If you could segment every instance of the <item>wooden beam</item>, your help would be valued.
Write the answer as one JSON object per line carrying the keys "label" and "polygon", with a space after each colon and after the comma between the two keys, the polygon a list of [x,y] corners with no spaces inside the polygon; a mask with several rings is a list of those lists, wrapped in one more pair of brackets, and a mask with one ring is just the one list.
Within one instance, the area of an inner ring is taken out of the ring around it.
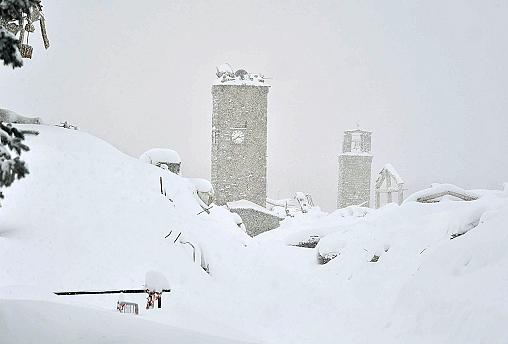
{"label": "wooden beam", "polygon": [[[126,289],[122,290],[112,290],[90,291],[69,291],[59,292],[55,292],[53,293],[60,296],[69,295],[87,295],[108,294],[118,294],[122,293],[129,294],[140,293],[144,293],[148,292],[144,289]],[[172,290],[168,289],[163,289],[162,292],[169,292]]]}

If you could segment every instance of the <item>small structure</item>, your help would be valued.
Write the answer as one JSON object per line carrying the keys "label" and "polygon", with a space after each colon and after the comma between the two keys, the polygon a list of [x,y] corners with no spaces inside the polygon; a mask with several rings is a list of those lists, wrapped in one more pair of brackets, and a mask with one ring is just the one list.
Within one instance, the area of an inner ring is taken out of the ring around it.
{"label": "small structure", "polygon": [[181,168],[181,160],[180,156],[176,151],[169,149],[158,148],[154,148],[149,150],[145,152],[140,156],[140,160],[141,160],[172,172],[179,175]]}
{"label": "small structure", "polygon": [[161,308],[162,294],[166,289],[169,290],[169,283],[163,274],[157,271],[152,271],[147,272],[145,276],[145,289],[146,293],[148,293],[146,309],[153,309],[156,301],[159,309]]}
{"label": "small structure", "polygon": [[459,187],[452,184],[443,184],[433,183],[430,188],[419,191],[413,194],[406,199],[403,203],[414,201],[421,203],[436,203],[440,202],[444,200],[455,201],[472,201],[476,200],[480,197],[473,192],[465,190]]}
{"label": "small structure", "polygon": [[241,200],[239,201],[231,202],[227,203],[227,206],[230,211],[238,214],[241,218],[246,230],[247,234],[253,237],[266,231],[279,227],[280,221],[284,219],[266,209],[252,202],[245,200]]}
{"label": "small structure", "polygon": [[387,163],[380,172],[375,184],[375,207],[378,208],[381,206],[381,193],[387,193],[387,203],[393,202],[392,193],[397,193],[397,202],[399,205],[402,204],[403,198],[404,186],[404,182],[398,173],[393,166],[389,163]]}
{"label": "small structure", "polygon": [[56,124],[55,126],[67,129],[77,130],[80,129],[76,126],[71,124],[66,121],[64,122],[59,123],[61,124]]}
{"label": "small structure", "polygon": [[122,301],[118,301],[117,304],[117,310],[121,313],[133,313],[137,315],[139,314],[139,308],[137,303],[134,303]]}
{"label": "small structure", "polygon": [[146,309],[153,309],[156,301],[158,305],[157,309],[158,308],[161,308],[162,293],[160,293],[156,291],[151,291],[147,290],[148,295]]}

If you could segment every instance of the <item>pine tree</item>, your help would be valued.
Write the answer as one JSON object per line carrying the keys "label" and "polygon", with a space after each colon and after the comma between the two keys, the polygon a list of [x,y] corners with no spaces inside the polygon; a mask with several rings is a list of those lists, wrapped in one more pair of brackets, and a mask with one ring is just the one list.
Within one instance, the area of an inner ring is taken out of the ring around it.
{"label": "pine tree", "polygon": [[14,21],[22,22],[23,18],[30,15],[32,7],[36,6],[40,9],[40,0],[0,0],[0,60],[3,60],[4,65],[10,65],[14,68],[21,67],[23,63],[19,49],[19,45],[20,43],[16,36],[7,30],[7,25],[12,25],[13,20]]}
{"label": "pine tree", "polygon": [[[34,8],[40,10],[41,8],[40,0],[0,0],[0,59],[6,66],[21,67],[23,63],[19,48],[21,43],[14,33],[24,29],[23,25],[25,19],[30,17]],[[0,122],[0,201],[4,198],[2,188],[9,187],[16,179],[20,179],[26,176],[29,172],[25,162],[20,159],[20,156],[23,151],[28,151],[29,147],[23,142],[27,133],[39,134],[36,132],[32,132],[19,130],[11,125]],[[49,42],[45,42],[46,48],[49,46]]]}
{"label": "pine tree", "polygon": [[29,147],[23,142],[27,133],[37,134],[36,132],[32,132],[19,130],[11,125],[0,122],[0,200],[4,198],[1,189],[5,187],[9,187],[16,179],[20,179],[26,176],[29,172],[24,161],[19,158],[23,151],[28,151]]}

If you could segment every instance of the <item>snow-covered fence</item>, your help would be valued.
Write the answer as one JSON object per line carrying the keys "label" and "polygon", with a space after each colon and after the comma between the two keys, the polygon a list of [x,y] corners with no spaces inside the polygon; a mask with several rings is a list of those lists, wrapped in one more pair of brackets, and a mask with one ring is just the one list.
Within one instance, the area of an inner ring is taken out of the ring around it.
{"label": "snow-covered fence", "polygon": [[205,272],[210,273],[210,268],[205,258],[205,254],[199,244],[193,244],[190,240],[186,239],[182,236],[182,232],[174,232],[172,230],[164,237],[165,239],[170,238],[171,241],[172,239],[174,244],[179,243],[182,245],[189,245],[192,249],[192,259],[195,264],[199,259],[199,263],[201,267]]}
{"label": "snow-covered fence", "polygon": [[137,315],[139,314],[139,308],[137,303],[125,302],[122,301],[121,303],[120,300],[117,304],[117,309],[118,309],[120,313],[133,313]]}
{"label": "snow-covered fence", "polygon": [[163,178],[161,175],[159,181],[160,187],[160,191],[161,195],[165,196],[169,201],[174,202],[171,198],[167,196],[167,193],[163,183]]}

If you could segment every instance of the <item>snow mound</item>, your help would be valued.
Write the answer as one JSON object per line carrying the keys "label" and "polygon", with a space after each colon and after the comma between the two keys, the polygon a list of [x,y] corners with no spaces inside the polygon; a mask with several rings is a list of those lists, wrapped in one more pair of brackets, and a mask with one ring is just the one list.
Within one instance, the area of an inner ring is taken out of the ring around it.
{"label": "snow mound", "polygon": [[149,163],[153,164],[168,163],[181,163],[181,158],[179,154],[175,151],[170,149],[157,148],[153,148],[145,152],[140,156],[140,160]]}
{"label": "snow mound", "polygon": [[8,300],[0,300],[0,340],[1,344],[18,344],[91,343],[102,344],[119,343],[130,344],[145,343],[158,344],[167,343],[169,337],[174,343],[187,344],[240,344],[246,342],[221,338],[141,319],[133,316],[102,311],[87,308],[44,301]]}
{"label": "snow mound", "polygon": [[153,292],[157,292],[160,293],[165,289],[170,289],[170,286],[168,281],[165,276],[161,273],[157,271],[148,271],[145,276],[145,288]]}
{"label": "snow mound", "polygon": [[199,178],[188,178],[188,179],[195,187],[197,192],[212,193],[213,193],[213,188],[211,182],[205,179]]}

